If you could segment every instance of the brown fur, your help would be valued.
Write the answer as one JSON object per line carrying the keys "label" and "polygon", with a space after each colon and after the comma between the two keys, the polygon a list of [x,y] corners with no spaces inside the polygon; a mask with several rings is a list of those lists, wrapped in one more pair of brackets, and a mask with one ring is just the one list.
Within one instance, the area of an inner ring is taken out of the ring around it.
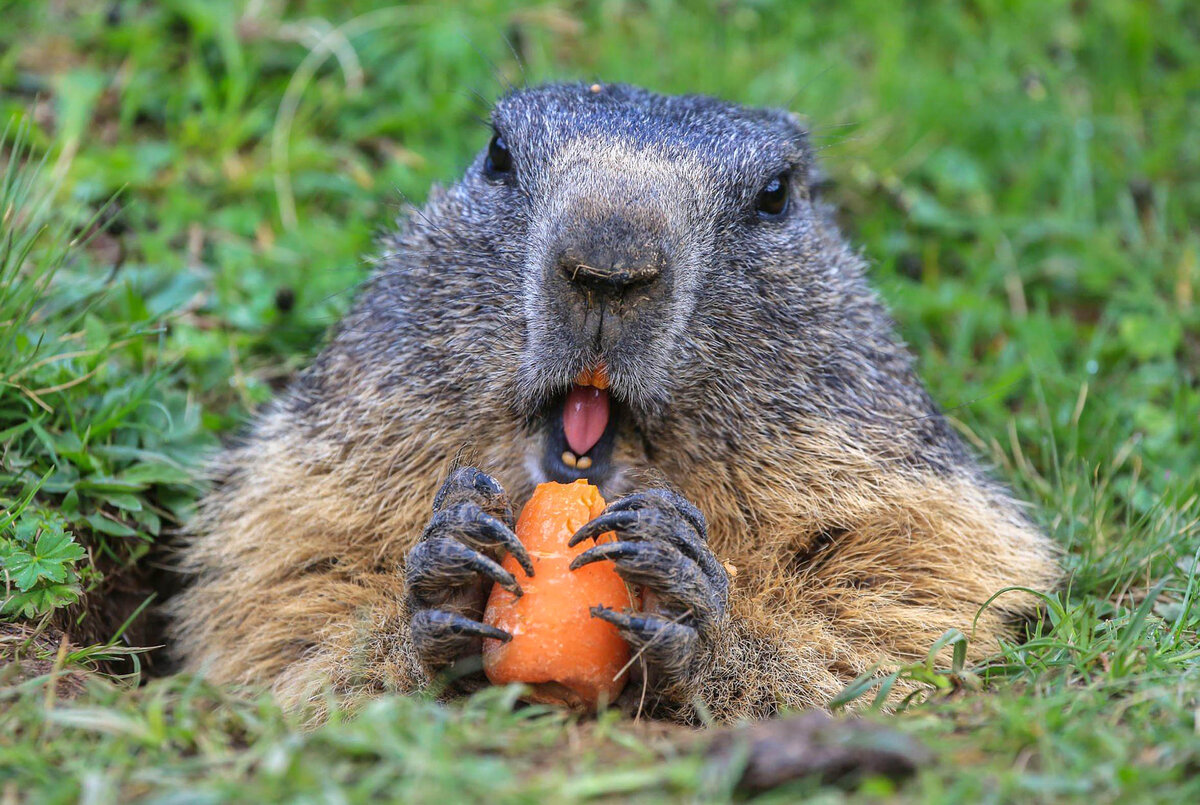
{"label": "brown fur", "polygon": [[[672,695],[675,717],[693,719],[697,701],[721,720],[765,716],[781,708],[821,707],[851,679],[875,665],[886,668],[918,659],[951,626],[969,632],[980,605],[1004,586],[1050,589],[1059,578],[1053,548],[1010,497],[977,468],[922,390],[882,308],[862,282],[861,262],[842,242],[824,209],[800,194],[802,218],[751,249],[749,268],[692,278],[698,303],[675,340],[628,371],[614,361],[614,393],[636,399],[655,383],[667,405],[647,405],[622,426],[613,460],[618,469],[604,490],[611,497],[665,477],[708,516],[710,545],[721,560],[735,567],[728,625],[710,662]],[[382,268],[321,358],[282,401],[260,417],[248,442],[222,456],[218,488],[202,504],[182,564],[195,582],[173,602],[176,648],[188,667],[221,682],[270,686],[289,707],[317,707],[326,688],[349,700],[387,690],[413,691],[430,683],[408,643],[403,564],[429,517],[431,501],[453,458],[464,448],[522,504],[538,479],[526,460],[541,444],[524,403],[530,377],[528,284],[520,280],[532,236],[497,237],[488,187],[469,177],[439,195],[402,236],[386,244]],[[983,612],[970,642],[970,659],[985,657],[1034,604],[1028,595],[1007,595]],[[552,95],[506,101],[533,117],[560,99]],[[714,116],[735,114],[711,101],[680,99]],[[657,163],[654,182],[669,181],[679,163]],[[631,103],[669,103],[631,90]],[[705,317],[723,299],[718,318]],[[560,376],[574,375],[563,359]]]}

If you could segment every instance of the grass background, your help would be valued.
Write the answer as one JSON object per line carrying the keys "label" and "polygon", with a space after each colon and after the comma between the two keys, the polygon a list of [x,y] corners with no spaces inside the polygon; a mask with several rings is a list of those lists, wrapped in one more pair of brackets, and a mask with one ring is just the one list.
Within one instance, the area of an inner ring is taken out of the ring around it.
{"label": "grass background", "polygon": [[[513,710],[508,690],[446,708],[418,699],[389,699],[307,734],[270,704],[175,676],[137,686],[156,623],[146,601],[169,533],[199,495],[194,464],[307,361],[368,270],[372,235],[437,182],[451,182],[487,140],[487,103],[511,84],[554,79],[629,81],[667,92],[705,92],[751,104],[786,106],[808,116],[848,234],[861,245],[935,396],[1064,547],[1071,578],[1024,645],[996,646],[994,660],[973,670],[916,665],[901,672],[929,683],[929,697],[889,722],[931,745],[938,760],[898,790],[877,779],[847,795],[804,781],[765,799],[898,797],[913,801],[1190,801],[1200,797],[1197,558],[1200,547],[1200,136],[1200,9],[1185,0],[918,4],[758,2],[684,6],[666,2],[380,6],[359,1],[0,2],[0,122],[18,120],[28,157],[6,167],[0,197],[0,532],[8,663],[0,673],[0,799],[6,801],[352,801],[468,797],[507,801],[592,798],[726,799],[735,773],[710,771],[679,737],[613,718],[586,725],[538,709]],[[68,699],[47,679],[66,674],[85,690]],[[107,679],[70,675],[95,666],[112,672]]]}

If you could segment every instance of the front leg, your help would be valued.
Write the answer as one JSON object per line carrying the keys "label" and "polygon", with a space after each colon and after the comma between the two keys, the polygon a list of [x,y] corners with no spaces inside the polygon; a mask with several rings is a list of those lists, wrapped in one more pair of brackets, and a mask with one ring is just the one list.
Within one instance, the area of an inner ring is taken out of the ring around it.
{"label": "front leg", "polygon": [[624,497],[607,507],[603,513],[579,530],[570,541],[570,545],[614,531],[618,540],[598,545],[579,555],[570,565],[573,570],[595,561],[612,560],[619,575],[629,584],[643,588],[642,610],[621,612],[597,605],[591,615],[615,624],[641,661],[633,667],[644,669],[643,681],[654,702],[677,707],[695,694],[701,669],[711,666],[728,622],[729,579],[726,571],[707,545],[707,527],[703,514],[685,498],[669,490],[654,489]]}
{"label": "front leg", "polygon": [[534,572],[528,554],[513,532],[513,514],[506,495],[496,480],[472,467],[455,469],[436,495],[433,506],[434,514],[406,561],[406,581],[411,639],[418,661],[430,678],[447,672],[459,689],[470,690],[483,684],[478,667],[483,637],[508,641],[511,635],[481,622],[487,597],[493,583],[519,596],[522,592],[515,578],[498,563],[505,551],[512,554],[529,576]]}
{"label": "front leg", "polygon": [[[968,662],[981,661],[1014,634],[1013,622],[1030,616],[1037,601],[1027,594],[991,598],[1002,588],[1052,589],[1057,569],[1052,545],[1016,513],[1011,502],[993,490],[928,478],[921,486],[904,485],[903,479],[880,479],[879,488],[894,488],[891,498],[838,525],[777,523],[771,536],[776,542],[792,528],[791,548],[764,558],[766,568],[747,574],[732,596],[722,568],[704,543],[703,521],[687,502],[672,493],[648,492],[618,501],[576,536],[576,540],[615,530],[620,541],[590,548],[576,562],[612,557],[623,577],[650,590],[644,612],[597,612],[617,625],[645,659],[661,713],[690,722],[770,717],[779,711],[821,707],[859,675],[874,671],[883,675],[902,665],[925,659],[940,637],[951,627],[970,635]],[[894,700],[915,688],[902,682],[890,689]],[[949,662],[950,649],[944,649],[937,662]]]}

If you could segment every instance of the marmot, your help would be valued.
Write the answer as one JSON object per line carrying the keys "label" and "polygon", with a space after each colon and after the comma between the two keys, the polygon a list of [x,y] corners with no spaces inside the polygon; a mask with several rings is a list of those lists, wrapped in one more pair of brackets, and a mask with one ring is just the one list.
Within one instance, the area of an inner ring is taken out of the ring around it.
{"label": "marmot", "polygon": [[[951,626],[969,633],[980,605],[1005,586],[1051,589],[1060,578],[1055,548],[1008,492],[981,470],[925,390],[886,310],[864,280],[864,261],[839,235],[830,208],[816,196],[813,153],[805,128],[788,112],[743,107],[703,96],[665,96],[624,85],[559,84],[511,91],[492,110],[493,137],[457,185],[439,188],[383,242],[377,268],[317,359],[221,459],[216,488],[203,500],[181,559],[193,583],[172,602],[175,647],[185,666],[219,681],[269,686],[288,707],[317,701],[330,688],[341,696],[422,689],[456,663],[457,687],[469,689],[480,676],[466,667],[491,629],[478,622],[490,584],[514,582],[494,561],[513,544],[512,511],[540,481],[588,478],[613,502],[594,529],[616,531],[619,541],[603,551],[627,579],[651,591],[645,612],[600,611],[641,651],[641,682],[628,687],[654,714],[683,720],[757,718],[787,708],[820,707],[863,672],[920,659]],[[982,658],[1035,606],[1031,595],[1002,595],[979,616],[968,656]],[[602,364],[611,380],[606,390],[573,382]]]}

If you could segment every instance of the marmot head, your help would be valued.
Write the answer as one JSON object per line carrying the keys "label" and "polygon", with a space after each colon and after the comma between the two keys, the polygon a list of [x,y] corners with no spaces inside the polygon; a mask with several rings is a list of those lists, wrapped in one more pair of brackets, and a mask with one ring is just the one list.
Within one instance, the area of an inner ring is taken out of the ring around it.
{"label": "marmot head", "polygon": [[[335,383],[373,382],[389,394],[402,382],[430,405],[424,412],[442,428],[448,411],[474,411],[468,444],[485,445],[496,465],[521,455],[520,468],[508,465],[509,483],[586,478],[610,495],[626,491],[644,468],[677,479],[699,466],[728,463],[786,448],[795,432],[821,418],[841,421],[847,409],[873,407],[885,358],[888,322],[861,281],[861,262],[837,235],[824,205],[813,196],[813,157],[803,127],[789,112],[746,108],[703,96],[663,96],[624,85],[547,85],[510,92],[493,107],[490,136],[460,182],[432,197],[385,246],[381,270],[343,327],[342,347],[380,355],[377,381],[360,377],[364,360],[323,359]],[[400,381],[388,354],[398,352],[411,377]]]}
{"label": "marmot head", "polygon": [[[518,408],[532,421],[548,423],[546,442],[540,453],[540,475],[562,481],[581,476],[598,483],[611,479],[613,439],[621,419],[646,439],[646,425],[679,401],[679,378],[711,372],[711,361],[737,363],[720,344],[698,342],[697,332],[732,327],[735,342],[739,317],[758,318],[772,292],[771,272],[793,272],[814,216],[809,190],[811,155],[805,131],[794,116],[782,111],[745,108],[702,96],[662,96],[626,85],[549,85],[512,92],[497,103],[491,117],[493,135],[457,188],[490,236],[507,251],[521,255],[520,300],[524,334],[515,391]],[[606,366],[610,388],[589,388],[585,370]],[[753,321],[755,335],[764,337],[763,322]]]}

